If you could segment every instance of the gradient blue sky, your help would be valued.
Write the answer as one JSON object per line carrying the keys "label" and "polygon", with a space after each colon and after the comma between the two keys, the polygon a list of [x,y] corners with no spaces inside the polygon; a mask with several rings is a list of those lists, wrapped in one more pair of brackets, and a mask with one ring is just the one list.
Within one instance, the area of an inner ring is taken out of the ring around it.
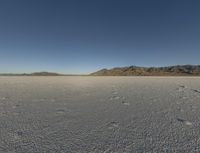
{"label": "gradient blue sky", "polygon": [[163,66],[181,64],[200,64],[200,0],[0,0],[0,73],[5,72],[16,72],[51,71],[65,73],[88,73],[103,68],[109,68],[117,66],[126,66],[130,65],[147,66]]}

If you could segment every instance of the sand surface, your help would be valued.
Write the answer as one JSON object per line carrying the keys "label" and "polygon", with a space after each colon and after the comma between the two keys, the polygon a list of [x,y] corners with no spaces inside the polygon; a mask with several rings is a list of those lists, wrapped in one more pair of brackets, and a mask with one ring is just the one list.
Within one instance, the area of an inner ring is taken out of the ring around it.
{"label": "sand surface", "polygon": [[200,78],[196,77],[0,77],[0,153],[127,153],[132,152],[136,153],[149,152],[167,153],[176,152],[200,152]]}

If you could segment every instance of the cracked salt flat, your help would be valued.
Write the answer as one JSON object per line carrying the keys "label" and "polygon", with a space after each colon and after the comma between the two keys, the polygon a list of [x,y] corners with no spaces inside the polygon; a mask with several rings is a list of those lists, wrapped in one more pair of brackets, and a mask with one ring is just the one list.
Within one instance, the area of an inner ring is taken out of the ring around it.
{"label": "cracked salt flat", "polygon": [[200,78],[196,77],[0,77],[0,147],[0,153],[41,153],[45,152],[52,153],[58,152],[81,153],[123,152],[127,153],[136,152],[199,152],[198,147],[200,143],[199,139],[200,135],[199,125],[200,121],[200,105],[199,98]]}

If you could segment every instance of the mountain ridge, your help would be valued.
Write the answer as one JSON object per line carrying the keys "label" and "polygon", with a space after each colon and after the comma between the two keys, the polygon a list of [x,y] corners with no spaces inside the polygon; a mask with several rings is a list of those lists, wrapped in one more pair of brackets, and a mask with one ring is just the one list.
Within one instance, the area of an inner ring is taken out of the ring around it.
{"label": "mountain ridge", "polygon": [[61,76],[64,74],[54,73],[56,72],[51,72],[41,71],[43,72],[39,72],[27,73],[1,73],[0,76]]}
{"label": "mountain ridge", "polygon": [[105,68],[98,71],[94,72],[89,75],[94,76],[200,76],[200,65],[177,65],[173,66],[157,67],[145,67],[135,66],[117,67],[109,69],[105,69]]}

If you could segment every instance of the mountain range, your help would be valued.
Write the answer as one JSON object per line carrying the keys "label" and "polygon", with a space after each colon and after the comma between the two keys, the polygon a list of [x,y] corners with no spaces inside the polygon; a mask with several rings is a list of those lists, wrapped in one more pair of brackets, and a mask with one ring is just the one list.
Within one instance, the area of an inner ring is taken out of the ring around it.
{"label": "mountain range", "polygon": [[110,69],[103,69],[96,72],[90,74],[90,75],[95,76],[200,76],[200,65],[176,65],[176,66],[158,67],[140,67],[136,66],[122,67],[118,67]]}
{"label": "mountain range", "polygon": [[33,73],[4,73],[0,74],[0,76],[60,76],[64,74],[62,74],[51,72],[35,72]]}

